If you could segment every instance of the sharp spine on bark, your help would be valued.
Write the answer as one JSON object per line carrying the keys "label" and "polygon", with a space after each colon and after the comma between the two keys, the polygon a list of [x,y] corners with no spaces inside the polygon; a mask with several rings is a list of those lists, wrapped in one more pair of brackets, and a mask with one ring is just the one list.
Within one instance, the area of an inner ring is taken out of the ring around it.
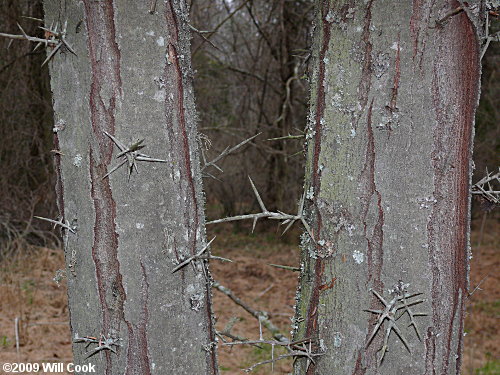
{"label": "sharp spine on bark", "polygon": [[[63,47],[76,56],[76,54],[72,47],[69,45],[65,38],[67,29],[67,21],[63,24],[65,25],[61,26],[61,31],[58,31],[59,24],[57,22],[54,28],[53,24],[48,28],[40,26],[39,28],[45,31],[47,38],[41,38],[28,36],[22,27],[18,23],[17,25],[22,33],[22,35],[16,35],[10,34],[0,33],[0,35],[7,38],[14,39],[27,40],[31,42],[37,43],[34,49],[35,50],[43,44],[47,47],[50,45],[54,48],[49,54],[42,64],[43,66],[54,57],[57,52]],[[44,22],[42,20],[30,17],[23,17],[25,18],[33,20],[40,22]]]}
{"label": "sharp spine on bark", "polygon": [[300,220],[313,242],[316,242],[313,236],[310,228],[303,216],[304,203],[305,199],[305,192],[302,196],[298,206],[298,211],[296,215],[287,214],[280,211],[274,212],[267,210],[252,180],[249,175],[249,180],[262,212],[253,214],[241,215],[210,221],[205,224],[213,224],[232,221],[251,219],[253,220],[252,233],[254,230],[258,219],[263,218],[267,218],[273,220],[281,220],[280,225],[288,224],[282,233],[282,235],[287,232],[292,225],[298,220]]}
{"label": "sharp spine on bark", "polygon": [[138,152],[141,149],[145,147],[145,145],[141,144],[145,141],[142,139],[137,141],[128,146],[126,146],[115,137],[104,130],[103,132],[106,136],[110,138],[120,151],[120,153],[115,157],[120,158],[124,158],[119,164],[114,167],[107,173],[101,178],[104,179],[119,168],[126,163],[128,164],[128,178],[130,181],[130,177],[134,169],[138,174],[138,170],[137,163],[138,161],[151,162],[167,163],[167,160],[153,158],[145,154]]}
{"label": "sharp spine on bark", "polygon": [[[417,316],[426,316],[428,313],[414,313],[410,310],[410,306],[416,305],[426,301],[422,299],[411,301],[407,301],[412,298],[420,295],[423,293],[416,293],[410,294],[406,292],[409,285],[399,281],[389,292],[393,297],[388,303],[376,290],[370,289],[373,293],[380,301],[384,306],[384,310],[367,309],[363,311],[378,314],[377,321],[374,329],[367,342],[366,347],[368,347],[385,321],[387,320],[388,324],[385,330],[384,341],[382,348],[380,349],[381,353],[378,364],[380,366],[388,349],[388,340],[391,332],[394,330],[403,343],[406,349],[411,353],[409,345],[396,323],[406,312],[411,320],[409,326],[413,326],[420,341],[421,337],[414,319]],[[403,310],[399,317],[395,317],[399,310]]]}
{"label": "sharp spine on bark", "polygon": [[172,271],[173,274],[190,263],[200,259],[206,260],[207,259],[218,259],[220,260],[232,262],[231,260],[225,258],[212,256],[209,253],[208,256],[203,257],[202,254],[210,247],[211,243],[215,240],[216,236],[214,236],[199,252],[192,256],[184,260],[175,267]]}
{"label": "sharp spine on bark", "polygon": [[76,220],[74,223],[70,224],[68,220],[63,220],[62,216],[57,220],[55,220],[43,217],[37,216],[32,216],[35,218],[49,222],[54,224],[54,229],[57,225],[65,229],[74,234],[76,234],[77,227],[76,222]]}
{"label": "sharp spine on bark", "polygon": [[108,350],[116,354],[116,350],[112,346],[118,347],[122,345],[118,342],[122,339],[113,338],[109,334],[107,338],[102,334],[99,340],[95,337],[89,336],[79,337],[78,334],[75,334],[74,343],[86,343],[85,348],[88,348],[89,344],[95,343],[99,345],[92,350],[93,351],[88,352],[86,358],[88,358],[103,350]]}

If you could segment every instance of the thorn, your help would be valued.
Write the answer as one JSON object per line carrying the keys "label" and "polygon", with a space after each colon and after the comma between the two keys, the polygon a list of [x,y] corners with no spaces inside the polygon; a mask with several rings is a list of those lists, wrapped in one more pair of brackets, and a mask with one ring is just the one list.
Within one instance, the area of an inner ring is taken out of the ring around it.
{"label": "thorn", "polygon": [[265,206],[254,184],[250,176],[248,176],[248,178],[250,181],[252,187],[257,199],[260,206],[264,214],[269,212]]}
{"label": "thorn", "polygon": [[58,225],[74,234],[76,234],[75,228],[71,226],[70,226],[68,221],[65,222],[64,223],[62,218],[58,221],[51,219],[43,217],[37,216],[32,216],[35,218],[49,222],[53,223],[55,227],[57,225]]}
{"label": "thorn", "polygon": [[274,138],[267,139],[267,141],[281,140],[290,139],[300,139],[305,137],[305,135],[301,134],[303,135],[291,135],[285,136]]}
{"label": "thorn", "polygon": [[[295,220],[289,220],[289,223],[284,230],[281,235],[283,235],[292,227],[295,222]],[[285,221],[280,225],[283,225],[287,222]]]}
{"label": "thorn", "polygon": [[185,260],[175,267],[172,272],[173,273],[177,272],[177,271],[193,261],[198,259],[209,247],[214,240],[215,240],[216,236],[214,236],[199,252]]}
{"label": "thorn", "polygon": [[203,258],[199,257],[202,259],[212,259],[219,260],[223,262],[228,262],[233,263],[233,260],[226,258],[218,256],[211,255],[207,258]]}
{"label": "thorn", "polygon": [[29,40],[29,38],[27,34],[26,34],[24,30],[20,25],[19,23],[16,23],[18,27],[22,33],[24,37],[28,40]]}
{"label": "thorn", "polygon": [[43,20],[41,19],[28,16],[20,16],[23,18],[33,20],[39,22],[43,22]]}
{"label": "thorn", "polygon": [[64,44],[64,45],[70,53],[71,53],[75,56],[77,56],[76,52],[74,51],[70,45],[66,42],[65,37],[62,37],[61,40],[62,44]]}
{"label": "thorn", "polygon": [[300,272],[301,270],[301,268],[297,267],[283,265],[271,264],[267,264],[270,266],[278,268],[287,270],[296,272]]}
{"label": "thorn", "polygon": [[41,66],[43,67],[57,52],[60,48],[62,44],[63,43],[60,43],[55,46],[57,47],[55,47],[44,61]]}
{"label": "thorn", "polygon": [[127,147],[115,137],[107,132],[103,131],[104,134],[111,139],[113,143],[117,146],[120,151],[117,156],[117,158],[123,158],[123,160],[103,177],[102,179],[106,178],[120,167],[126,163],[128,164],[128,181],[131,175],[134,170],[138,173],[138,167],[136,161],[152,162],[156,162],[167,163],[167,160],[152,158],[145,154],[140,153],[137,151],[145,147],[145,145],[142,145],[143,139],[136,142]]}
{"label": "thorn", "polygon": [[120,167],[127,162],[127,160],[123,160],[122,162],[114,167],[107,173],[100,179],[103,180]]}
{"label": "thorn", "polygon": [[303,217],[300,217],[301,222],[308,233],[310,237],[314,244],[316,242],[313,235],[311,230],[308,224]]}
{"label": "thorn", "polygon": [[254,232],[254,231],[258,218],[259,217],[255,217],[253,220],[252,231],[253,234]]}

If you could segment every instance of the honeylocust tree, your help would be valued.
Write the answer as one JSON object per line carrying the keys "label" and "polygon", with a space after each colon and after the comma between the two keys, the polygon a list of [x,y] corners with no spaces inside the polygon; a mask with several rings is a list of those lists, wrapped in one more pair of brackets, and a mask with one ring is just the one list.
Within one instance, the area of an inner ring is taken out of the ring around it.
{"label": "honeylocust tree", "polygon": [[94,363],[99,374],[217,374],[209,276],[206,261],[210,257],[204,229],[204,200],[202,195],[190,58],[190,37],[185,0],[140,2],[132,1],[79,1],[45,0],[45,39],[28,38],[47,47],[55,118],[54,130],[58,202],[61,217],[58,221],[65,235],[69,306],[75,364]]}
{"label": "honeylocust tree", "polygon": [[323,355],[299,359],[295,365],[295,374],[459,374],[462,348],[464,306],[468,293],[470,187],[474,114],[478,103],[482,46],[485,40],[484,27],[485,3],[478,1],[336,1],[318,0],[314,32],[310,111],[307,129],[306,201],[304,213],[312,234],[305,233],[302,240],[301,273],[295,324],[295,339],[315,339],[314,352]]}

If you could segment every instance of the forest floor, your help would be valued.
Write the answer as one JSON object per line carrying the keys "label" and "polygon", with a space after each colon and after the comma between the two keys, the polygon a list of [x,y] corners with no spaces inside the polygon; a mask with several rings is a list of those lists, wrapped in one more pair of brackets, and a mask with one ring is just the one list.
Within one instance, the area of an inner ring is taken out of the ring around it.
{"label": "forest floor", "polygon": [[[72,362],[65,280],[58,286],[53,280],[56,271],[64,267],[63,254],[61,250],[45,248],[34,248],[26,253],[0,263],[0,363],[11,362]],[[266,231],[250,236],[244,227],[235,232],[230,224],[209,229],[208,237],[217,234],[217,240],[212,247],[212,253],[232,259],[235,263],[214,263],[211,268],[214,279],[230,289],[253,309],[266,311],[272,321],[286,334],[290,332],[297,278],[297,273],[269,266],[270,263],[298,266],[298,230],[283,237],[273,231]],[[486,223],[480,245],[480,221],[473,222],[472,242],[473,256],[471,263],[471,291],[482,281],[481,285],[468,300],[463,366],[461,375],[500,375],[500,336],[498,331],[500,314],[500,275],[498,271],[500,263],[500,223],[490,219]],[[234,316],[231,333],[244,337],[256,339],[260,336],[258,321],[225,295],[214,289],[214,307],[217,318],[216,328],[222,331]],[[271,358],[271,349],[242,346],[223,347],[219,351],[219,362],[222,375],[243,374],[242,369]],[[291,372],[291,361],[280,361],[274,365],[274,374],[285,374]],[[272,374],[271,365],[267,364],[256,368],[252,374]],[[20,318],[18,329],[18,350],[16,346],[15,319]],[[270,337],[269,333],[264,331],[264,337]],[[275,357],[281,353],[276,348]]]}

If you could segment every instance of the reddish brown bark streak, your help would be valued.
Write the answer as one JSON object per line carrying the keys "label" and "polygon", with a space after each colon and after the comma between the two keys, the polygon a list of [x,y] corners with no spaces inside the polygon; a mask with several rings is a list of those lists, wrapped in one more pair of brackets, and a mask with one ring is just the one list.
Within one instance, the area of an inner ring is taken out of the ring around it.
{"label": "reddish brown bark streak", "polygon": [[[325,108],[325,58],[328,51],[331,35],[331,24],[325,19],[329,7],[324,4],[321,14],[321,18],[323,25],[322,45],[318,59],[319,59],[318,86],[318,90],[316,102],[314,146],[312,180],[312,185],[314,189],[315,195],[319,194],[320,188],[319,158],[321,150],[322,121],[323,119]],[[319,231],[321,227],[319,225],[316,235],[319,239]]]}
{"label": "reddish brown bark streak", "polygon": [[149,317],[148,306],[149,293],[148,292],[149,286],[145,267],[141,261],[142,280],[141,303],[142,309],[140,321],[134,325],[127,321],[128,334],[130,339],[127,354],[127,358],[137,358],[137,361],[128,361],[125,373],[125,375],[135,375],[150,374],[151,372],[149,361],[149,356],[147,336],[147,325]]}
{"label": "reddish brown bark streak", "polygon": [[421,25],[422,16],[422,12],[423,0],[413,0],[413,8],[411,17],[410,22],[410,33],[413,40],[413,58],[415,58],[417,54],[418,50],[419,37]]}
{"label": "reddish brown bark streak", "polygon": [[434,360],[436,356],[436,337],[434,333],[432,327],[428,327],[427,333],[425,341],[426,353],[425,357],[426,359],[426,366],[425,364],[426,371],[424,375],[436,375],[436,369],[434,365]]}
{"label": "reddish brown bark streak", "polygon": [[[324,18],[328,15],[329,6],[325,1],[321,10],[321,18],[323,31],[322,40],[322,44],[319,57],[318,86],[318,90],[316,102],[315,127],[313,159],[312,184],[316,199],[319,195],[321,182],[320,178],[319,163],[319,158],[321,150],[322,121],[325,109],[325,69],[325,57],[328,52],[331,35],[331,23]],[[323,259],[318,257],[314,263],[314,276],[313,285],[309,301],[306,322],[306,337],[313,337],[318,335],[317,328],[317,312],[319,300],[320,287],[322,284],[322,276],[324,268],[324,263]],[[321,238],[322,221],[320,211],[316,207],[316,228],[315,235],[316,239]],[[315,369],[315,365],[311,364],[308,369],[306,375],[314,374]],[[319,254],[319,245],[316,245],[316,250]]]}
{"label": "reddish brown bark streak", "polygon": [[333,277],[329,283],[326,283],[319,286],[319,291],[322,291],[327,290],[333,288],[334,285],[337,278],[335,276],[334,279]]}
{"label": "reddish brown bark streak", "polygon": [[[381,280],[381,274],[383,262],[383,233],[384,215],[381,203],[381,194],[376,190],[375,175],[375,147],[374,136],[372,126],[372,118],[373,98],[368,109],[367,120],[367,132],[368,140],[365,159],[365,164],[362,173],[363,182],[365,187],[365,193],[362,199],[363,209],[363,219],[364,233],[367,243],[367,252],[368,276],[367,283],[371,283],[378,291],[382,291],[383,287]],[[368,231],[367,217],[369,210],[371,201],[374,194],[376,195],[377,199],[378,217],[374,227],[372,236],[369,238]]]}
{"label": "reddish brown bark streak", "polygon": [[[114,18],[113,1],[108,1],[101,4],[86,0],[84,2],[86,14],[85,18],[88,34],[88,41],[89,55],[91,62],[92,76],[90,97],[91,119],[95,138],[99,144],[100,152],[99,158],[111,159],[113,149],[110,141],[102,132],[106,131],[113,135],[115,126],[114,113],[117,99],[121,93],[120,60],[120,52],[116,40]],[[111,87],[111,94],[109,98],[103,97],[101,94],[103,87]],[[110,160],[98,160],[103,163]]]}
{"label": "reddish brown bark streak", "polygon": [[[168,32],[168,39],[167,63],[165,67],[165,77],[171,77],[177,88],[174,93],[174,100],[176,104],[176,111],[177,121],[173,120],[175,117],[167,117],[167,124],[170,128],[171,142],[177,142],[175,135],[179,129],[181,138],[184,168],[180,168],[183,180],[187,182],[191,200],[192,208],[185,211],[186,228],[192,228],[188,232],[191,254],[193,255],[197,252],[196,248],[198,239],[197,234],[200,224],[199,219],[200,215],[192,164],[191,159],[191,152],[189,144],[189,138],[186,120],[186,112],[184,100],[184,84],[182,66],[177,52],[180,48],[178,17],[174,8],[173,1],[168,1],[166,5],[165,15]],[[205,292],[205,309],[207,328],[210,342],[215,342],[215,329],[213,326],[211,304],[211,289],[208,283]],[[207,352],[207,364],[211,373],[216,374],[218,369],[215,351]],[[182,271],[182,277],[184,277],[184,271]],[[169,108],[167,101],[166,108]]]}
{"label": "reddish brown bark streak", "polygon": [[[96,274],[99,295],[103,309],[103,325],[102,329],[106,335],[111,328],[119,330],[120,316],[115,314],[111,315],[111,311],[118,306],[122,310],[125,296],[121,282],[117,257],[118,239],[115,226],[116,210],[114,201],[108,179],[102,181],[102,176],[106,175],[106,166],[111,161],[113,149],[111,142],[104,137],[103,130],[114,134],[114,111],[121,84],[119,61],[120,57],[115,39],[113,4],[109,2],[99,4],[89,1],[85,1],[86,23],[88,34],[88,44],[92,75],[91,81],[90,104],[91,121],[94,139],[98,142],[98,150],[90,149],[90,164],[91,192],[95,211],[94,242],[92,250],[92,254],[96,268]],[[110,84],[112,88],[112,94],[109,98],[109,103],[101,96],[102,90]],[[118,296],[110,295],[112,288],[121,290]]]}
{"label": "reddish brown bark streak", "polygon": [[392,91],[391,100],[389,105],[389,109],[394,113],[397,109],[397,100],[400,78],[401,74],[400,67],[401,60],[400,59],[400,37],[398,34],[398,38],[397,47],[395,61],[395,70],[393,86]]}
{"label": "reddish brown bark streak", "polygon": [[[460,28],[467,31],[463,38],[459,38],[461,55],[467,62],[462,65],[461,75],[463,79],[459,81],[459,91],[462,95],[463,104],[459,117],[461,134],[458,139],[461,139],[459,153],[461,157],[457,167],[459,171],[459,180],[458,193],[455,197],[460,202],[456,202],[458,226],[461,230],[457,243],[457,251],[462,251],[456,262],[455,276],[457,274],[455,297],[458,301],[460,288],[462,292],[462,299],[459,308],[461,312],[459,329],[460,339],[458,345],[458,353],[461,353],[463,344],[462,335],[465,316],[464,297],[468,290],[468,256],[467,252],[469,237],[470,215],[469,196],[471,188],[469,178],[471,173],[470,166],[472,143],[472,127],[474,123],[475,113],[480,92],[480,80],[481,68],[479,56],[481,52],[478,47],[477,35],[472,24],[463,14]],[[460,373],[460,355],[457,359],[456,374]]]}
{"label": "reddish brown bark streak", "polygon": [[[55,186],[57,203],[59,214],[61,218],[65,219],[64,202],[64,185],[62,176],[61,163],[61,155],[55,152],[54,157],[54,162],[56,177],[56,182]],[[54,148],[56,151],[60,151],[59,135],[55,132],[53,139],[54,144]]]}
{"label": "reddish brown bark streak", "polygon": [[[371,287],[381,292],[384,286],[381,281],[381,277],[383,262],[383,245],[384,235],[383,231],[384,219],[384,214],[381,201],[381,194],[376,190],[375,175],[375,147],[374,136],[372,126],[372,120],[373,98],[367,112],[367,132],[368,140],[366,149],[365,164],[361,176],[363,189],[365,193],[362,197],[361,201],[363,206],[362,213],[362,217],[364,236],[367,242],[367,264],[368,270],[367,284],[371,284]],[[375,194],[377,200],[378,216],[371,237],[369,236],[368,225],[368,215],[372,199]],[[360,349],[358,353],[359,357],[364,350],[370,357],[375,358],[376,352],[375,346],[373,345],[365,349]],[[354,370],[353,375],[360,375],[366,373],[366,368],[360,363]],[[375,316],[370,316],[368,326],[372,327],[376,320]],[[371,305],[372,308],[377,308],[378,300],[373,297]],[[366,339],[368,340],[370,332],[367,332]]]}
{"label": "reddish brown bark streak", "polygon": [[366,367],[363,367],[362,362],[362,358],[361,351],[358,351],[355,367],[353,374],[354,375],[365,375],[366,371]]}
{"label": "reddish brown bark streak", "polygon": [[361,41],[364,48],[363,68],[362,69],[361,79],[358,86],[358,98],[363,109],[365,109],[368,101],[368,95],[371,87],[372,71],[372,45],[370,41],[370,30],[372,14],[371,13],[371,8],[374,0],[370,0],[367,6],[365,16],[365,20],[362,35],[362,40]]}
{"label": "reddish brown bark streak", "polygon": [[[375,179],[375,143],[372,126],[373,98],[367,112],[367,132],[368,142],[366,148],[365,164],[361,176],[361,184],[365,187],[362,199],[363,209],[362,218],[364,229],[364,233],[367,243],[368,284],[370,281],[373,286],[379,290],[383,288],[380,277],[382,271],[383,255],[382,242],[383,244],[383,233],[384,215],[381,204],[381,194],[376,190]],[[365,22],[361,38],[364,44],[364,62],[358,89],[359,100],[363,109],[366,108],[371,87],[372,73],[372,45],[370,39],[370,29],[372,16],[371,11],[373,0],[367,4],[365,16]],[[367,218],[371,200],[374,193],[377,197],[378,216],[371,239],[368,237]],[[359,363],[356,364],[353,375],[363,375],[366,371],[366,365],[364,368],[361,359],[361,352],[365,350],[361,348],[358,352]],[[375,357],[373,350],[367,349],[371,357]],[[370,317],[369,326],[373,324],[374,318]],[[374,300],[372,304],[377,303]]]}
{"label": "reddish brown bark streak", "polygon": [[[432,211],[427,229],[429,238],[429,256],[432,267],[432,319],[435,331],[440,333],[440,338],[445,344],[445,351],[441,358],[431,358],[434,368],[440,360],[442,364],[441,373],[448,373],[451,361],[456,360],[456,373],[460,370],[460,356],[455,359],[452,352],[460,353],[462,346],[462,328],[464,313],[464,296],[467,290],[467,253],[469,205],[469,186],[472,126],[477,102],[480,69],[478,44],[474,29],[464,13],[457,15],[440,33],[441,43],[453,46],[454,56],[446,56],[447,48],[439,50],[433,72],[433,101],[436,123],[433,137],[434,149],[432,156],[432,163],[434,171],[434,196],[438,200]],[[452,62],[452,66],[447,67],[451,73],[446,82],[440,78],[443,61]],[[443,300],[452,306],[445,315],[441,305]],[[454,324],[458,320],[459,325],[458,332],[453,329]],[[455,339],[457,343],[457,348],[451,348]],[[451,289],[442,290],[444,285]],[[451,270],[449,264],[450,260],[452,264]]]}
{"label": "reddish brown bark streak", "polygon": [[[119,263],[117,258],[118,238],[115,228],[116,209],[109,183],[102,180],[102,176],[106,173],[105,164],[97,164],[92,149],[89,151],[90,159],[91,196],[93,201],[95,214],[94,233],[92,252],[92,257],[95,265],[97,286],[102,312],[102,332],[106,336],[113,330],[119,331],[120,323],[123,316],[123,304],[126,298],[119,267]],[[109,352],[106,352],[106,374],[110,373],[112,364]]]}
{"label": "reddish brown bark streak", "polygon": [[417,62],[416,66],[421,70],[424,59],[424,56],[429,30],[434,27],[430,25],[435,20],[431,16],[431,10],[435,2],[434,0],[413,0],[413,4],[409,27],[413,46],[413,50],[412,59]]}
{"label": "reddish brown bark streak", "polygon": [[[98,145],[97,150],[91,145],[90,152],[90,163],[91,193],[95,210],[94,240],[92,250],[92,256],[96,269],[97,288],[102,309],[102,335],[110,335],[111,331],[119,332],[122,320],[128,325],[128,345],[139,343],[142,347],[140,351],[128,349],[126,362],[127,374],[150,374],[147,352],[147,344],[144,330],[139,329],[135,331],[130,329],[131,324],[125,320],[124,307],[126,296],[118,259],[118,235],[116,231],[116,205],[113,197],[109,179],[102,179],[112,158],[113,145],[103,132],[115,133],[115,108],[121,94],[120,59],[120,51],[116,39],[114,5],[112,1],[97,3],[87,0],[84,3],[86,15],[85,19],[88,33],[88,45],[91,67],[90,111],[93,136]],[[112,364],[110,351],[106,351],[106,374],[111,373]]]}
{"label": "reddish brown bark streak", "polygon": [[[383,287],[381,280],[381,272],[383,261],[383,231],[384,215],[381,202],[381,194],[376,190],[375,177],[375,145],[372,124],[373,98],[367,112],[367,144],[365,158],[365,164],[361,176],[361,185],[364,193],[361,201],[363,206],[362,213],[362,220],[364,228],[364,233],[367,243],[367,258],[368,274],[367,283],[371,282],[372,286],[380,291]],[[364,57],[364,64],[362,70],[361,78],[358,88],[358,97],[363,109],[366,108],[371,87],[372,73],[372,45],[370,41],[371,9],[373,1],[369,1],[366,10],[364,27],[362,34],[362,41],[365,50]],[[374,227],[372,236],[368,237],[368,225],[367,218],[372,198],[375,193],[377,198],[378,216]],[[365,349],[358,350],[358,361],[354,370],[353,375],[363,375],[366,371],[366,367],[364,367],[361,358]],[[369,352],[371,357],[375,357],[375,353],[369,347],[365,352]],[[375,318],[373,317],[369,317],[369,326],[373,325]],[[372,305],[377,304],[374,298]],[[367,333],[367,340],[370,334]]]}
{"label": "reddish brown bark streak", "polygon": [[[175,79],[177,86],[176,98],[177,106],[178,123],[181,134],[183,147],[183,152],[185,168],[181,170],[188,183],[194,210],[194,214],[193,218],[186,218],[188,223],[196,230],[189,231],[189,235],[192,236],[191,243],[191,252],[193,256],[196,252],[197,234],[197,230],[199,223],[199,211],[194,180],[192,175],[191,154],[189,144],[189,140],[186,127],[186,118],[184,102],[184,87],[182,69],[177,52],[179,41],[179,34],[177,17],[172,2],[168,2],[166,8],[166,16],[168,32],[169,32],[168,55],[169,63],[166,67],[166,74],[168,74],[169,65],[173,66],[175,75]],[[170,123],[169,126],[174,126],[178,124]],[[189,214],[188,210],[186,213]]]}

